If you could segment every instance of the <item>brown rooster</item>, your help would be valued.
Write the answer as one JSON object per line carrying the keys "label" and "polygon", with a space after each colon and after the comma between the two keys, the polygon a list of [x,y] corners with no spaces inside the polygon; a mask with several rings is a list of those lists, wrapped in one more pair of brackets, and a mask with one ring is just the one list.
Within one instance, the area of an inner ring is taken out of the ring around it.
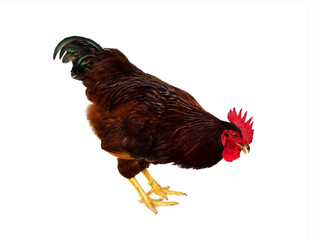
{"label": "brown rooster", "polygon": [[[204,110],[192,96],[186,92],[170,85],[149,74],[145,73],[130,62],[123,53],[116,49],[103,48],[91,39],[75,36],[63,39],[57,46],[53,56],[54,60],[60,50],[60,58],[65,63],[72,61],[73,65],[71,72],[74,79],[81,80],[86,88],[87,98],[92,102],[87,111],[87,117],[96,135],[101,139],[101,148],[118,158],[118,169],[121,175],[128,179],[140,196],[143,203],[156,214],[156,207],[173,205],[177,202],[164,202],[168,195],[185,195],[185,193],[169,190],[169,187],[161,187],[150,174],[147,169],[151,163],[156,164],[173,163],[181,167],[199,169],[213,166],[223,158],[230,162],[240,157],[241,150],[246,152],[250,150],[249,145],[252,141],[253,133],[251,118],[246,122],[246,113],[241,117],[241,109],[238,115],[234,109],[229,111],[228,116],[229,122],[222,121]],[[152,190],[146,193],[134,177],[141,171],[146,178]],[[154,193],[162,198],[154,200],[149,196]]]}

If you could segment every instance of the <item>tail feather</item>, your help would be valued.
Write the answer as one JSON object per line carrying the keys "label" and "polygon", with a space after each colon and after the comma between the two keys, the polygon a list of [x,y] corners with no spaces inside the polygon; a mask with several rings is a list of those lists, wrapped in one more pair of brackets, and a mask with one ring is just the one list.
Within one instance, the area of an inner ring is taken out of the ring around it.
{"label": "tail feather", "polygon": [[103,48],[98,44],[92,40],[87,38],[77,36],[73,36],[64,39],[57,45],[54,51],[53,55],[53,59],[55,59],[59,51],[60,52],[59,57],[63,63],[67,63],[72,61],[73,65],[71,72],[74,78],[80,78],[80,74],[82,74],[83,68],[88,65],[89,59],[93,57],[97,52],[102,50]]}

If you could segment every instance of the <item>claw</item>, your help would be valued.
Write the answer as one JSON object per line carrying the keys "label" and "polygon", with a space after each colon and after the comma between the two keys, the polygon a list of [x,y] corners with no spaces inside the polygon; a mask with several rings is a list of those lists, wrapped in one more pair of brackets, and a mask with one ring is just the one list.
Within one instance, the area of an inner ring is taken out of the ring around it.
{"label": "claw", "polygon": [[158,185],[153,184],[151,187],[151,190],[146,194],[151,195],[153,193],[161,197],[166,200],[168,200],[168,195],[176,195],[181,196],[185,196],[188,195],[182,192],[177,191],[169,190],[170,186],[165,187],[161,187],[158,183]]}
{"label": "claw", "polygon": [[[158,184],[150,174],[146,168],[142,172],[145,177],[147,178],[148,182],[148,183],[151,187],[150,191],[146,193],[142,188],[138,182],[135,177],[128,179],[128,180],[139,194],[141,198],[139,202],[144,204],[147,207],[154,213],[157,214],[158,212],[156,208],[156,207],[177,205],[178,203],[179,202],[171,201],[167,202],[162,200],[168,200],[168,195],[177,195],[181,196],[186,195],[185,193],[177,191],[169,190],[171,186],[162,187]],[[153,199],[149,196],[153,193],[160,197],[162,198],[154,199]]]}
{"label": "claw", "polygon": [[156,207],[167,206],[172,206],[178,204],[178,203],[173,201],[169,202],[163,202],[163,200],[162,198],[158,199],[153,199],[149,197],[141,187],[135,177],[128,179],[129,181],[138,193],[142,199],[138,201],[145,204],[144,205],[150,209],[154,214],[157,214],[158,212],[156,208]]}
{"label": "claw", "polygon": [[144,203],[148,208],[156,214],[159,212],[157,210],[156,207],[168,206],[171,206],[179,204],[178,202],[173,201],[167,202],[163,202],[163,199],[161,198],[157,199],[153,199],[149,197],[145,200],[141,199],[139,201],[140,203]]}
{"label": "claw", "polygon": [[150,195],[153,193],[162,198],[166,200],[168,200],[168,195],[175,195],[182,196],[186,196],[187,194],[177,191],[169,190],[170,186],[162,187],[161,187],[151,175],[146,168],[142,172],[145,177],[147,178],[149,186],[151,187],[150,191],[146,194],[149,195]]}
{"label": "claw", "polygon": [[[164,200],[163,198],[160,198],[156,199],[151,199],[157,202],[160,202]],[[137,201],[140,203],[144,203],[143,199],[141,199]]]}

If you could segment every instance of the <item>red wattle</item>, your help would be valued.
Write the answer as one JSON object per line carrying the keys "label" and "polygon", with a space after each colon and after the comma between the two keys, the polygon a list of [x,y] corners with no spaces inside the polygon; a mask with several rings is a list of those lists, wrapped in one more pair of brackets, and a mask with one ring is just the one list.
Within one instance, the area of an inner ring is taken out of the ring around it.
{"label": "red wattle", "polygon": [[224,159],[228,162],[231,162],[236,159],[240,157],[240,154],[241,150],[236,146],[234,147],[228,147],[224,148],[222,155]]}

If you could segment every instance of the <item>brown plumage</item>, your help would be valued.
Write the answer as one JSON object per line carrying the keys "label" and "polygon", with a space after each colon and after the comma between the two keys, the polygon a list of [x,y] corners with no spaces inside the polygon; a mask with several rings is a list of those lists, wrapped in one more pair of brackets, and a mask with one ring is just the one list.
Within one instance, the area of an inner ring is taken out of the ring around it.
{"label": "brown plumage", "polygon": [[[224,145],[222,141],[222,134],[229,135],[224,131],[232,131],[242,137],[240,129],[234,124],[220,120],[204,110],[191,95],[184,91],[168,84],[157,78],[144,72],[135,66],[118,49],[103,49],[96,43],[90,39],[79,37],[69,37],[60,42],[54,53],[54,58],[60,50],[60,57],[64,62],[73,61],[72,76],[76,79],[81,80],[86,88],[86,96],[92,102],[87,111],[87,117],[96,135],[101,139],[101,148],[118,158],[118,169],[121,175],[129,179],[140,195],[144,204],[157,214],[155,206],[162,206],[159,202],[142,193],[140,188],[134,181],[136,175],[145,169],[151,164],[173,163],[185,168],[203,168],[210,167],[219,162],[223,157]],[[176,192],[162,188],[158,185],[161,189],[152,191],[166,199],[167,194],[184,195],[180,192]],[[142,173],[147,177],[152,188],[155,183],[146,170]],[[174,205],[176,202],[162,202],[166,205]],[[249,145],[247,141],[244,145]]]}

